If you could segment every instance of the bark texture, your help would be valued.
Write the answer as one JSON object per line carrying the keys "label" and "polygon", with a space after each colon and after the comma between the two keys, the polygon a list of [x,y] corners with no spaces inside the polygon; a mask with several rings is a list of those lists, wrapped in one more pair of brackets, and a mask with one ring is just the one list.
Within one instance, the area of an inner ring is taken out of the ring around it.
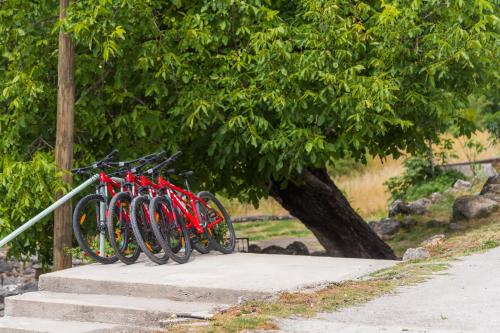
{"label": "bark texture", "polygon": [[[56,130],[56,145],[55,149],[56,163],[61,170],[66,171],[63,177],[65,182],[71,185],[71,173],[67,172],[72,169],[73,149],[74,123],[75,86],[74,77],[74,48],[70,36],[61,30],[59,36],[58,75],[57,127]],[[71,200],[55,211],[54,220],[54,270],[61,270],[72,266],[71,256],[67,250],[72,247],[72,209]],[[65,18],[69,0],[60,0],[60,19]],[[56,192],[56,198],[60,198],[62,194]]]}
{"label": "bark texture", "polygon": [[290,182],[285,187],[281,182],[273,180],[270,187],[270,195],[274,198],[286,209],[312,231],[329,255],[334,256],[362,258],[389,259],[396,258],[392,250],[369,226],[353,209],[345,197],[331,179],[325,168],[319,169],[305,169],[302,174],[302,182],[298,184]]}

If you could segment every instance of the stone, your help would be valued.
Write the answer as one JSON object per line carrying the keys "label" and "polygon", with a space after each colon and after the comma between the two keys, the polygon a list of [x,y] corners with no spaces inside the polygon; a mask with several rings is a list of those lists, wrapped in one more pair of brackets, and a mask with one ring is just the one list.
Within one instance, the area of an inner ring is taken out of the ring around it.
{"label": "stone", "polygon": [[480,195],[482,195],[490,199],[495,201],[500,202],[500,175],[496,175],[498,176],[493,176],[489,178],[488,179],[484,185],[480,193]]}
{"label": "stone", "polygon": [[307,247],[304,243],[298,241],[294,241],[294,242],[290,244],[285,248],[291,253],[289,254],[298,255],[309,255],[309,251]]}
{"label": "stone", "polygon": [[471,188],[472,187],[472,183],[471,182],[459,179],[458,179],[453,186],[453,189],[458,190],[466,190]]}
{"label": "stone", "polygon": [[456,199],[453,205],[453,221],[467,220],[486,217],[490,215],[499,208],[499,203],[493,200],[481,195],[466,195]]}
{"label": "stone", "polygon": [[401,223],[397,220],[393,218],[389,217],[390,218],[385,218],[383,219],[379,222],[371,222],[370,226],[372,227],[372,228],[380,237],[393,235],[394,234],[398,231],[401,226]]}
{"label": "stone", "polygon": [[409,207],[411,212],[413,212],[410,214],[418,215],[422,215],[426,213],[428,208],[432,203],[431,199],[426,198],[422,198],[415,201],[409,203]]}
{"label": "stone", "polygon": [[483,167],[484,174],[488,177],[493,177],[499,175],[499,174],[495,168],[492,164],[484,164]]}
{"label": "stone", "polygon": [[10,262],[0,261],[0,273],[8,272],[12,271],[13,267],[13,266]]}
{"label": "stone", "polygon": [[241,305],[247,302],[248,302],[249,298],[248,300],[248,297],[243,296],[239,296],[237,300],[238,305]]}
{"label": "stone", "polygon": [[25,284],[24,284],[20,286],[19,291],[21,293],[36,291],[38,290],[38,284],[35,282],[30,282]]}
{"label": "stone", "polygon": [[407,203],[400,199],[396,199],[389,207],[389,217],[391,217],[395,216],[399,214],[406,214],[407,209]]}
{"label": "stone", "polygon": [[429,258],[430,254],[428,250],[422,247],[417,247],[419,248],[411,248],[407,249],[403,256],[402,260],[405,261],[422,259]]}
{"label": "stone", "polygon": [[393,217],[397,215],[407,215],[411,214],[409,210],[408,203],[402,200],[398,199],[391,204],[389,208],[389,217]]}
{"label": "stone", "polygon": [[267,247],[262,250],[262,253],[269,254],[289,254],[289,251],[286,249],[280,246],[274,245],[272,245]]}
{"label": "stone", "polygon": [[19,293],[19,286],[15,284],[7,284],[9,285],[4,285],[4,286],[0,288],[0,298],[4,298],[10,296],[15,295]]}
{"label": "stone", "polygon": [[251,253],[262,253],[262,251],[261,247],[255,244],[251,244],[250,246],[249,244],[248,252]]}
{"label": "stone", "polygon": [[432,203],[436,203],[436,202],[440,201],[443,195],[439,192],[435,192],[431,194],[429,198],[430,199]]}
{"label": "stone", "polygon": [[401,223],[397,220],[390,218],[386,218],[381,220],[379,224],[381,233],[383,235],[392,235],[396,233],[399,229],[401,225]]}
{"label": "stone", "polygon": [[78,259],[74,258],[73,260],[72,258],[72,266],[75,267],[80,266],[85,264],[85,263],[82,259]]}
{"label": "stone", "polygon": [[395,201],[390,205],[389,210],[389,217],[393,217],[400,214],[403,215],[422,215],[426,213],[428,208],[433,202],[429,199],[425,198],[421,198],[421,199],[414,201],[408,203],[404,201],[399,199]]}
{"label": "stone", "polygon": [[416,225],[418,221],[411,217],[405,217],[401,222],[401,226],[406,229],[410,229]]}
{"label": "stone", "polygon": [[422,247],[434,247],[443,244],[446,238],[445,234],[438,234],[431,237],[426,240],[424,240],[421,244]]}
{"label": "stone", "polygon": [[482,195],[490,199],[495,201],[500,202],[500,184],[489,184],[482,188],[481,195]]}

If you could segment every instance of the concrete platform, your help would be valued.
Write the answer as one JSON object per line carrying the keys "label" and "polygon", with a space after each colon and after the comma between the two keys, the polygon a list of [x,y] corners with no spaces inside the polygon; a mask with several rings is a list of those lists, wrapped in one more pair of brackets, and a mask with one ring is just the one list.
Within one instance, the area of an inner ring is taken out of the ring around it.
{"label": "concrete platform", "polygon": [[39,289],[48,291],[116,295],[127,295],[139,297],[158,297],[186,301],[199,301],[219,303],[236,303],[239,296],[258,297],[281,291],[292,291],[308,286],[329,282],[339,282],[357,278],[374,271],[392,266],[397,261],[340,258],[305,256],[296,256],[236,253],[229,255],[212,254],[195,256],[188,264],[181,265],[174,263],[159,266],[144,259],[133,265],[116,264],[110,265],[94,264],[42,275],[39,284]]}
{"label": "concrete platform", "polygon": [[5,317],[0,319],[0,333],[60,333],[65,332],[88,333],[121,332],[152,332],[174,317],[191,317],[206,318],[216,311],[238,301],[238,297],[252,298],[261,297],[282,291],[292,291],[329,282],[339,282],[357,278],[374,271],[392,266],[397,261],[370,260],[321,257],[235,253],[230,255],[213,254],[193,256],[189,263],[182,265],[174,263],[159,266],[142,257],[135,265],[114,264],[110,265],[93,264],[42,275],[39,281],[39,291],[6,298]]}

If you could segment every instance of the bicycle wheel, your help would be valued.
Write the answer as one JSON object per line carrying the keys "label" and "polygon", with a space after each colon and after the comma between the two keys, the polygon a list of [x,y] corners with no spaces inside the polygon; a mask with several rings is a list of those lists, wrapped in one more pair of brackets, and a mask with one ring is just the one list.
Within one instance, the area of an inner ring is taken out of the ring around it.
{"label": "bicycle wheel", "polygon": [[203,190],[202,192],[198,193],[198,197],[203,200],[205,204],[198,201],[196,203],[200,221],[207,231],[210,244],[212,248],[222,253],[227,254],[232,253],[234,250],[236,239],[234,228],[230,217],[226,210],[217,198],[212,193]]}
{"label": "bicycle wheel", "polygon": [[[194,227],[190,227],[188,231],[190,239],[191,247],[201,254],[207,254],[211,251],[208,235],[205,229],[199,234]],[[183,224],[186,225],[184,217],[182,212],[178,210],[177,216],[181,219]]]}
{"label": "bicycle wheel", "polygon": [[149,217],[149,210],[150,198],[146,196],[138,196],[132,200],[131,207],[131,223],[136,240],[141,249],[150,260],[158,264],[164,264],[168,261],[169,257],[167,253],[161,252],[162,248],[156,238],[152,229]]}
{"label": "bicycle wheel", "polygon": [[191,254],[191,245],[189,239],[189,235],[182,220],[173,214],[175,214],[170,203],[165,196],[153,198],[150,204],[149,213],[152,229],[156,238],[164,251],[173,260],[181,264],[185,263],[188,261]]}
{"label": "bicycle wheel", "polygon": [[113,196],[110,202],[110,207],[108,212],[107,223],[108,236],[110,243],[114,250],[117,257],[125,264],[133,264],[138,258],[141,251],[133,232],[130,219],[130,207],[132,199],[131,194],[127,192],[120,192]]}
{"label": "bicycle wheel", "polygon": [[119,259],[114,255],[112,247],[107,236],[105,218],[107,207],[105,198],[101,195],[97,194],[92,194],[84,197],[78,202],[75,208],[73,216],[73,228],[76,240],[86,256],[102,264],[110,264],[115,262]]}

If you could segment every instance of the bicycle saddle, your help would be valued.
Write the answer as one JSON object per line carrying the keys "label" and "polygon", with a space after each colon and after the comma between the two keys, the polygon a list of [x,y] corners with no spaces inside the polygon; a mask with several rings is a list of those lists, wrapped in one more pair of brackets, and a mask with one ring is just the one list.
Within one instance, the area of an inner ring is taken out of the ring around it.
{"label": "bicycle saddle", "polygon": [[177,169],[173,168],[171,169],[169,169],[165,171],[165,174],[169,175],[174,174],[178,173],[177,172]]}
{"label": "bicycle saddle", "polygon": [[187,178],[193,175],[194,173],[194,171],[185,171],[178,174],[178,175],[182,177]]}

